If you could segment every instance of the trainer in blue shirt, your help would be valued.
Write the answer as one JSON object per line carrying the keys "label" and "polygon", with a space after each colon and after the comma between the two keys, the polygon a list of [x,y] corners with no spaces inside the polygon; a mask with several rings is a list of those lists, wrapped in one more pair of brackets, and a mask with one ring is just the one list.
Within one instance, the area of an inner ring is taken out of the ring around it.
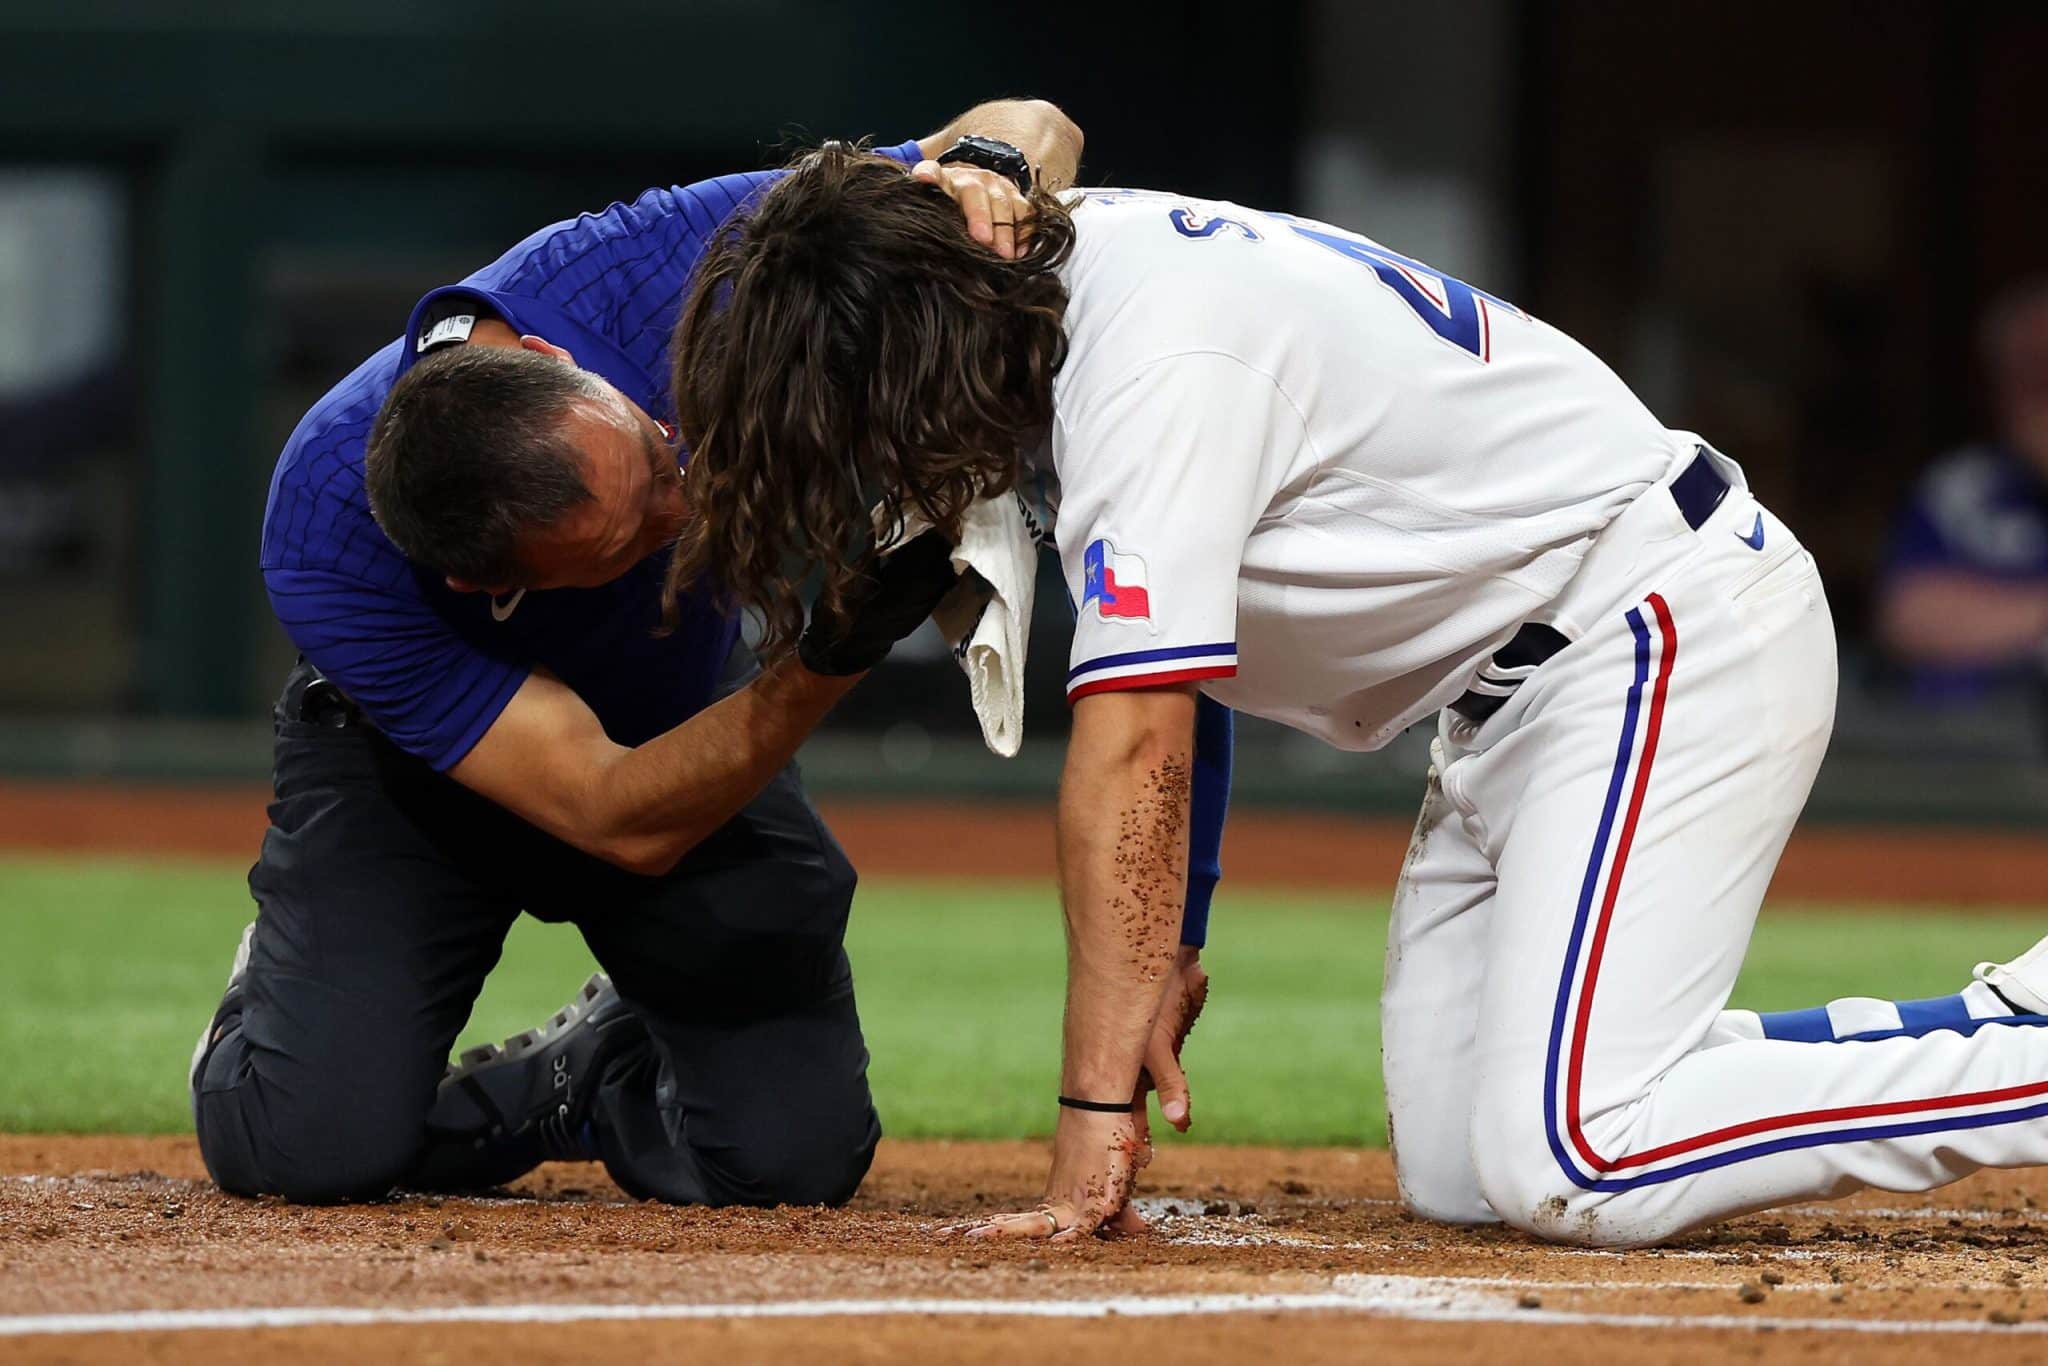
{"label": "trainer in blue shirt", "polygon": [[[749,678],[733,621],[704,590],[687,594],[663,634],[664,551],[685,520],[666,392],[667,341],[690,272],[709,236],[774,174],[759,172],[667,189],[541,230],[474,275],[424,297],[405,329],[310,409],[279,458],[263,530],[260,568],[279,619],[303,655],[276,708],[275,803],[250,885],[258,907],[190,1076],[199,1146],[223,1189],[315,1201],[376,1198],[392,1187],[472,1189],[503,1184],[548,1157],[602,1158],[621,1187],[638,1196],[709,1205],[843,1202],[863,1178],[879,1134],[842,936],[855,876],[788,767],[797,745],[840,695],[924,616],[953,575],[933,536],[892,555],[858,599],[814,621],[798,652]],[[882,150],[957,200],[972,236],[1007,256],[1029,204],[1019,182],[1071,183],[1080,132],[1044,102],[1001,102],[974,109],[932,137]],[[547,1023],[445,1071],[448,1052],[520,911],[577,925],[606,972]]]}

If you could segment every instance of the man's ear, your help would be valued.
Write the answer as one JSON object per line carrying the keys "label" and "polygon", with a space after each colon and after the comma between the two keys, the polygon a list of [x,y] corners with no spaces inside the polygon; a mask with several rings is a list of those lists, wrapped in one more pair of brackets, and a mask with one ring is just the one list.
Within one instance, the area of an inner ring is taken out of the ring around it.
{"label": "man's ear", "polygon": [[573,356],[569,351],[535,335],[522,334],[519,340],[520,348],[548,355],[571,365],[575,364]]}
{"label": "man's ear", "polygon": [[451,575],[444,577],[444,581],[451,590],[458,593],[473,593],[489,591],[474,583]]}

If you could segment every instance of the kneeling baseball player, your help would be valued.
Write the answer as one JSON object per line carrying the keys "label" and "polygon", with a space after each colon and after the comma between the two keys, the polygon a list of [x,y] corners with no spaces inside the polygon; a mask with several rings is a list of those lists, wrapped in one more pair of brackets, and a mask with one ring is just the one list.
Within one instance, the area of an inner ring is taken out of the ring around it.
{"label": "kneeling baseball player", "polygon": [[[949,528],[975,496],[1042,487],[1078,616],[1068,688],[1074,716],[1057,820],[1070,958],[1060,1107],[1044,1203],[974,1225],[978,1235],[1069,1239],[1138,1223],[1126,1200],[1149,1150],[1136,1090],[1148,1042],[1188,985],[1177,951],[1197,693],[1352,750],[1372,750],[1432,713],[1439,727],[1424,806],[1395,900],[1383,1003],[1386,1081],[1400,1190],[1411,1210],[1442,1222],[1504,1222],[1547,1238],[1603,1245],[1646,1244],[1727,1215],[1861,1189],[1928,1190],[1981,1168],[2048,1161],[2048,947],[1990,966],[1958,995],[1920,1002],[1857,1000],[1778,1016],[1724,1011],[1771,874],[1820,764],[1835,712],[1836,658],[1830,615],[1813,559],[1707,440],[1663,426],[1597,357],[1517,307],[1370,240],[1313,221],[1172,194],[1106,189],[1039,205],[1026,251],[1009,261],[946,230],[948,204],[897,167],[827,149],[806,158],[707,257],[672,350],[696,522],[678,571],[720,566],[739,599],[793,625],[787,562],[815,564],[844,582],[861,557],[871,495]],[[784,375],[774,407],[745,406],[739,376]]]}

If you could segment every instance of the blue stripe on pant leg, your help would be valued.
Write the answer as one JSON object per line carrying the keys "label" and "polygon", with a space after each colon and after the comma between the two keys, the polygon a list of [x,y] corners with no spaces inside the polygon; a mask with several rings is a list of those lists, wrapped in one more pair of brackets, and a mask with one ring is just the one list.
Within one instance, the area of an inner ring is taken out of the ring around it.
{"label": "blue stripe on pant leg", "polygon": [[1792,1011],[1758,1013],[1765,1039],[1802,1042],[1831,1042],[1835,1040],[1831,1019],[1825,1006]]}
{"label": "blue stripe on pant leg", "polygon": [[1950,1029],[1968,1033],[1975,1027],[1965,1000],[1960,994],[1943,997],[1896,1003],[1902,1027],[1900,1033],[1918,1035],[1941,1029]]}
{"label": "blue stripe on pant leg", "polygon": [[1966,1036],[1973,1035],[1978,1029],[1989,1026],[2041,1027],[2048,1024],[2048,1015],[2012,1015],[1970,1019],[1966,1009],[1933,1009],[1954,1001],[1960,1006],[1960,998],[1951,997],[1925,1001],[1897,1003],[1904,1027],[1896,1030],[1870,1031],[1843,1037],[1844,1042],[1866,1042],[1899,1037],[1918,1037],[1945,1029]]}
{"label": "blue stripe on pant leg", "polygon": [[1765,1039],[1802,1042],[1866,1042],[1898,1037],[1918,1037],[1945,1029],[1967,1036],[1984,1026],[2048,1026],[2048,1016],[2025,1015],[1973,1018],[1963,996],[1951,996],[1895,1003],[1902,1025],[1894,1029],[1872,1030],[1839,1037],[1834,1033],[1831,1017],[1825,1007],[1758,1014]]}
{"label": "blue stripe on pant leg", "polygon": [[1632,1177],[1605,1179],[1590,1184],[1589,1190],[1616,1193],[1680,1179],[1737,1163],[1779,1153],[1842,1143],[1867,1142],[1981,1128],[2048,1118],[2048,1102],[2012,1111],[1975,1113],[1932,1120],[1889,1124],[1866,1129],[1835,1131],[1790,1136],[1692,1161],[1678,1167]]}
{"label": "blue stripe on pant leg", "polygon": [[1640,609],[1630,611],[1625,618],[1635,638],[1634,678],[1627,693],[1623,721],[1614,767],[1580,894],[1557,993],[1545,1065],[1544,1096],[1546,1138],[1553,1155],[1566,1177],[1583,1188],[1594,1189],[1593,1177],[1581,1172],[1567,1152],[1557,1112],[1558,1078],[1568,1006],[1587,924],[1633,751],[1641,698],[1649,667],[1649,636]]}

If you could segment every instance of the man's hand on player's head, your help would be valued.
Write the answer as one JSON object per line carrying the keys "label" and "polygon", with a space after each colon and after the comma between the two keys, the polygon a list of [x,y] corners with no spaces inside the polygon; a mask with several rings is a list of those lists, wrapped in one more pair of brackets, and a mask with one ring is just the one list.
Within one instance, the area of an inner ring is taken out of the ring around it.
{"label": "man's hand on player's head", "polygon": [[987,169],[960,164],[944,165],[929,159],[918,162],[910,172],[916,179],[937,186],[957,203],[972,239],[990,247],[1004,259],[1016,259],[1033,213],[1029,196],[1008,178]]}

